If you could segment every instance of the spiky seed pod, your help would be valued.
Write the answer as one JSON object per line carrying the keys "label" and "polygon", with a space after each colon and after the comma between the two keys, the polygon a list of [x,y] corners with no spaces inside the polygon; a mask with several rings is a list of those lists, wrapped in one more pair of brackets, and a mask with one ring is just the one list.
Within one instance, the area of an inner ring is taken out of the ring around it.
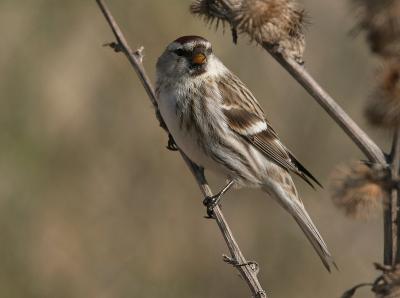
{"label": "spiky seed pod", "polygon": [[305,43],[304,28],[306,19],[304,10],[298,9],[295,2],[290,0],[249,0],[247,1],[242,1],[240,8],[236,11],[234,20],[239,30],[248,34],[251,38],[261,44],[266,43],[273,46],[277,46],[279,51],[286,55],[301,61],[305,47]]}
{"label": "spiky seed pod", "polygon": [[379,264],[375,264],[377,269],[383,272],[381,277],[378,282],[374,285],[372,289],[376,294],[376,298],[396,298],[400,297],[400,265],[390,266],[384,266]]}
{"label": "spiky seed pod", "polygon": [[371,124],[385,128],[394,128],[400,125],[400,59],[392,59],[387,61],[381,70],[379,71],[377,80],[378,82],[378,86],[370,98],[365,111],[367,117]]}
{"label": "spiky seed pod", "polygon": [[305,47],[305,39],[304,30],[306,22],[306,15],[304,10],[299,9],[294,0],[196,0],[191,7],[191,12],[205,17],[206,21],[212,21],[216,19],[229,22],[233,28],[237,29],[241,33],[247,33],[251,39],[262,45],[267,44],[284,55],[295,59],[301,63]]}
{"label": "spiky seed pod", "polygon": [[376,210],[382,210],[382,204],[387,202],[387,195],[384,189],[382,180],[385,176],[385,172],[381,169],[368,167],[365,163],[359,162],[354,162],[347,166],[342,166],[336,169],[332,175],[332,201],[338,208],[343,210],[347,216],[358,219],[367,219],[376,214],[377,214]]}
{"label": "spiky seed pod", "polygon": [[219,23],[220,22],[230,22],[231,15],[229,9],[227,9],[225,5],[219,0],[195,0],[190,7],[190,13],[203,17],[206,22],[210,24],[217,20],[217,28]]}
{"label": "spiky seed pod", "polygon": [[373,52],[384,57],[389,57],[398,56],[400,52],[400,1],[396,0],[352,0],[352,1],[357,9],[360,21],[359,22],[359,28],[366,31],[367,35],[367,39]]}

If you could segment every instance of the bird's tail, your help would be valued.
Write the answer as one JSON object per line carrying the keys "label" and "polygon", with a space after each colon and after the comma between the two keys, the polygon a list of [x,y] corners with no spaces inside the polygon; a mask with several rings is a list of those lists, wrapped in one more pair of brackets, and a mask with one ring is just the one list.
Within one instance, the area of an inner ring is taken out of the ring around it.
{"label": "bird's tail", "polygon": [[300,227],[319,256],[326,269],[331,273],[331,267],[332,265],[337,268],[333,258],[328,250],[327,246],[319,232],[305,209],[304,205],[297,197],[297,193],[290,194],[278,184],[274,183],[274,185],[268,185],[262,188],[267,192],[272,195],[284,209],[288,211],[293,217]]}

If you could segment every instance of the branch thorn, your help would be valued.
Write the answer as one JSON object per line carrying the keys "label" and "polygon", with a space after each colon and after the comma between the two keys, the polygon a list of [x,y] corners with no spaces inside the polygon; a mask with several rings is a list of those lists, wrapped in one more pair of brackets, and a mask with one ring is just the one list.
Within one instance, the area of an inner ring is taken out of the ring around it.
{"label": "branch thorn", "polygon": [[104,43],[103,46],[106,47],[111,47],[114,51],[118,53],[123,51],[124,48],[123,47],[120,43],[116,42],[111,42],[107,43]]}
{"label": "branch thorn", "polygon": [[256,275],[258,274],[259,270],[259,265],[258,263],[254,261],[250,261],[242,263],[240,263],[236,260],[226,255],[223,255],[223,261],[235,267],[238,267],[249,266]]}
{"label": "branch thorn", "polygon": [[144,62],[143,61],[144,54],[143,56],[144,47],[142,46],[138,48],[134,53],[134,55],[138,57],[140,59],[140,63]]}

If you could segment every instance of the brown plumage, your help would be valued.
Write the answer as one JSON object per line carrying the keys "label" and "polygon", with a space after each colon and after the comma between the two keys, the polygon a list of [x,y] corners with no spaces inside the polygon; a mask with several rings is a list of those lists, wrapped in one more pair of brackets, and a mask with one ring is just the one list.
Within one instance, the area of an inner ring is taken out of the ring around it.
{"label": "brown plumage", "polygon": [[[337,267],[331,256],[323,239],[306,211],[302,202],[299,197],[289,172],[293,172],[303,178],[307,183],[313,187],[311,180],[321,186],[318,181],[293,155],[282,143],[279,139],[277,134],[270,124],[267,120],[262,109],[255,98],[243,83],[234,74],[230,73],[218,81],[218,85],[224,88],[219,88],[222,98],[223,112],[227,119],[228,124],[231,129],[239,135],[250,145],[256,148],[269,160],[273,161],[278,167],[271,167],[267,168],[267,174],[268,178],[280,186],[278,190],[274,188],[264,186],[263,189],[273,197],[278,198],[277,202],[292,215],[301,228],[319,256],[327,270],[330,271],[330,265]],[[282,199],[280,192],[285,191],[285,199]],[[265,123],[265,129],[261,129],[260,123]],[[243,95],[247,100],[243,100]]]}
{"label": "brown plumage", "polygon": [[[244,92],[249,100],[245,102],[238,97],[239,93],[234,92],[233,86],[241,84],[238,78],[232,75],[219,82],[221,89],[224,100],[223,105],[228,108],[224,109],[224,113],[227,118],[230,128],[259,150],[277,164],[285,169],[298,175],[305,180],[308,184],[314,188],[312,181],[322,187],[320,183],[295,157],[280,141],[278,135],[266,118],[262,109],[256,100],[243,84],[240,92]],[[266,122],[266,129],[250,135],[248,130],[259,122]]]}

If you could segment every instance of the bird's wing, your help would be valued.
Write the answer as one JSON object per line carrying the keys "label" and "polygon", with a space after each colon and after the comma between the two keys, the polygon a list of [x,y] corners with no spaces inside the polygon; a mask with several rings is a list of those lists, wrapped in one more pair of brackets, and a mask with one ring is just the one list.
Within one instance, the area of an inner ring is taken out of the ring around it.
{"label": "bird's wing", "polygon": [[267,120],[262,109],[255,98],[242,82],[233,75],[227,79],[219,81],[219,85],[223,102],[223,110],[228,125],[233,131],[241,136],[261,152],[268,158],[274,162],[287,170],[295,173],[305,180],[310,185],[314,187],[310,180],[321,186],[317,179],[306,169],[282,143],[279,139],[278,135]]}

